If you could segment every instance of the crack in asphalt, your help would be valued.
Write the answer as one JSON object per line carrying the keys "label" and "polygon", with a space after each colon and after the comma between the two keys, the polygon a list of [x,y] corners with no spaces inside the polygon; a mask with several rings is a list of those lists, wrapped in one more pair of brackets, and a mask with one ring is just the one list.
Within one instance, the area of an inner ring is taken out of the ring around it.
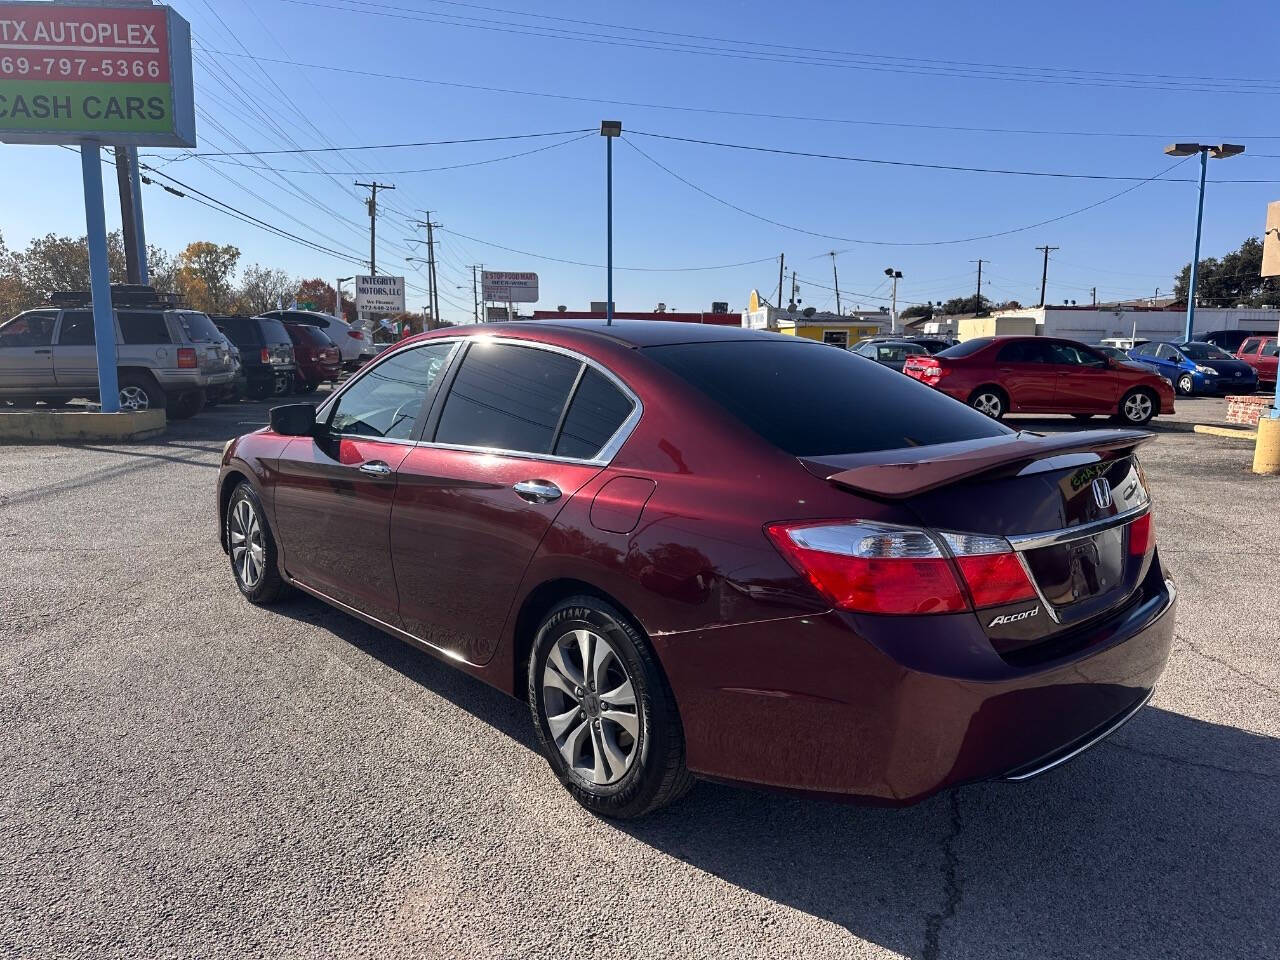
{"label": "crack in asphalt", "polygon": [[1221,773],[1255,777],[1265,780],[1272,781],[1280,779],[1280,775],[1247,769],[1227,767],[1214,764],[1142,749],[1137,747],[1113,741],[1109,741],[1104,745],[1140,755],[1151,759],[1162,760],[1176,765],[1185,766]]}
{"label": "crack in asphalt", "polygon": [[1236,676],[1280,698],[1280,690],[1246,673],[1226,660],[1206,652],[1186,637],[1180,634],[1175,634],[1176,639],[1184,644],[1196,654],[1202,658],[1218,664]]}
{"label": "crack in asphalt", "polygon": [[958,792],[953,789],[949,795],[950,817],[950,829],[942,844],[944,861],[943,870],[945,901],[942,909],[926,917],[925,938],[923,960],[939,960],[941,947],[940,939],[943,928],[956,914],[963,895],[963,887],[960,877],[958,856],[954,847],[962,829]]}
{"label": "crack in asphalt", "polygon": [[131,462],[90,471],[81,475],[8,495],[0,495],[0,508],[10,507],[97,484],[132,473],[161,466],[170,463],[208,467],[218,467],[218,460],[202,463],[202,458],[211,454],[217,456],[217,450],[201,450],[189,456],[152,456],[124,452],[125,456],[144,457],[140,462]]}

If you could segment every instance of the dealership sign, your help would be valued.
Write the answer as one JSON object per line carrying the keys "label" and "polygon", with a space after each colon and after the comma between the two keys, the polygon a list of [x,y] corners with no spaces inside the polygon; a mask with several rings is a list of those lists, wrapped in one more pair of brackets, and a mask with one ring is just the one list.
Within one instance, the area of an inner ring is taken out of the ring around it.
{"label": "dealership sign", "polygon": [[359,276],[355,278],[356,290],[356,308],[359,313],[401,313],[405,311],[405,277],[377,276]]}
{"label": "dealership sign", "polygon": [[121,2],[90,6],[26,2],[0,2],[0,142],[45,144],[76,143],[86,140],[133,146],[193,147],[196,143],[189,24],[169,7]]}
{"label": "dealership sign", "polygon": [[530,303],[537,302],[539,298],[538,287],[538,277],[537,273],[517,272],[483,271],[482,276],[483,295],[482,299],[487,302],[508,303]]}

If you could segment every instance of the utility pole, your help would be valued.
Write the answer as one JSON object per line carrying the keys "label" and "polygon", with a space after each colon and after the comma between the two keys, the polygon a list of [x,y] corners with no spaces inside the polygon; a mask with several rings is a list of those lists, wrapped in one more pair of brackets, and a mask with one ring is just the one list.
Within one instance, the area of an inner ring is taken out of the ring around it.
{"label": "utility pole", "polygon": [[795,270],[793,269],[791,281],[791,289],[790,304],[796,304],[796,299],[798,290],[797,281],[797,275]]}
{"label": "utility pole", "polygon": [[841,303],[838,281],[838,274],[836,260],[837,253],[833,250],[828,253],[832,257],[833,274],[836,302],[836,311],[838,316],[842,316]]}
{"label": "utility pole", "polygon": [[133,187],[132,165],[128,146],[115,146],[114,153],[120,206],[123,241],[125,249],[127,283],[136,285],[144,282],[142,268],[140,262],[140,246],[137,236],[138,219],[133,208],[137,200]]}
{"label": "utility pole", "polygon": [[976,262],[978,270],[977,277],[977,295],[975,303],[975,317],[980,316],[981,312],[981,304],[982,296],[981,292],[983,259],[969,262]]}
{"label": "utility pole", "polygon": [[415,226],[424,227],[427,233],[428,256],[427,260],[429,289],[429,299],[433,316],[438,323],[440,316],[438,285],[434,249],[433,228],[440,228],[442,224],[433,222],[429,211],[423,211],[428,219],[424,221],[413,221]]}
{"label": "utility pole", "polygon": [[473,323],[479,323],[479,293],[477,275],[478,265],[472,265],[470,268],[472,272],[473,284]]}
{"label": "utility pole", "polygon": [[1091,288],[1091,294],[1092,306],[1097,307],[1097,290],[1096,286]]}
{"label": "utility pole", "polygon": [[785,271],[785,253],[781,253],[780,258],[779,277],[777,303],[777,307],[779,311],[783,311],[783,306],[782,302]]}
{"label": "utility pole", "polygon": [[379,190],[395,190],[395,185],[383,184],[374,181],[369,183],[355,182],[355,186],[367,188],[371,191],[371,196],[366,202],[370,220],[370,275],[376,275],[376,232],[377,194]]}
{"label": "utility pole", "polygon": [[1047,270],[1050,251],[1054,251],[1061,248],[1047,246],[1036,247],[1037,250],[1043,251],[1044,255],[1041,290],[1039,305],[1042,309],[1045,305],[1045,301],[1047,280]]}

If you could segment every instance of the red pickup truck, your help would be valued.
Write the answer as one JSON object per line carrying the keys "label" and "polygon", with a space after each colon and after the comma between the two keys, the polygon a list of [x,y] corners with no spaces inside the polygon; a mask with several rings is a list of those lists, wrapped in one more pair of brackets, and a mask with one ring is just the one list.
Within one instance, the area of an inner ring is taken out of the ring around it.
{"label": "red pickup truck", "polygon": [[1277,365],[1280,352],[1280,340],[1276,337],[1259,337],[1255,336],[1245,340],[1236,355],[1238,359],[1245,361],[1256,370],[1260,385],[1264,382],[1275,385],[1277,378]]}

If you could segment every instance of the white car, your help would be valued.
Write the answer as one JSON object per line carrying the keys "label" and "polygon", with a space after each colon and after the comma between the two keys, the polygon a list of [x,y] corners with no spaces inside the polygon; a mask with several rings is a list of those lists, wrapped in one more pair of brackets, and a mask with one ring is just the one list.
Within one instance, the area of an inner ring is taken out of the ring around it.
{"label": "white car", "polygon": [[283,322],[303,324],[317,327],[325,331],[339,349],[343,367],[352,370],[376,355],[376,348],[369,334],[357,325],[352,325],[335,316],[315,311],[297,310],[277,310],[265,312],[262,316],[274,318]]}

